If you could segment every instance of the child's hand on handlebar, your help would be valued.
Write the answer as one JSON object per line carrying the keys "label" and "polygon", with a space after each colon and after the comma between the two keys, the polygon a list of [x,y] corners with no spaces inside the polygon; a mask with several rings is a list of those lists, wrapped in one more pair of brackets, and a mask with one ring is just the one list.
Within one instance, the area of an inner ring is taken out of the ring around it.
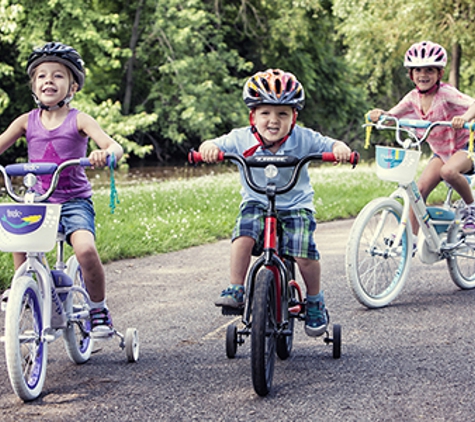
{"label": "child's hand on handlebar", "polygon": [[91,152],[88,158],[90,162],[92,167],[99,167],[97,168],[105,167],[107,164],[107,158],[109,154],[107,150],[98,149]]}
{"label": "child's hand on handlebar", "polygon": [[374,123],[377,123],[381,115],[386,114],[387,114],[384,110],[380,109],[374,109],[370,111],[369,110],[368,116],[370,120]]}
{"label": "child's hand on handlebar", "polygon": [[202,161],[209,163],[214,163],[218,161],[220,150],[212,141],[204,141],[199,148],[199,151],[201,155]]}
{"label": "child's hand on handlebar", "polygon": [[351,150],[345,143],[340,141],[336,141],[333,146],[333,150],[332,151],[334,155],[337,162],[340,163],[340,162],[344,163],[349,162],[349,161],[351,157]]}
{"label": "child's hand on handlebar", "polygon": [[452,127],[455,129],[462,129],[464,125],[466,122],[465,118],[462,116],[457,116],[453,118],[451,124],[452,122]]}

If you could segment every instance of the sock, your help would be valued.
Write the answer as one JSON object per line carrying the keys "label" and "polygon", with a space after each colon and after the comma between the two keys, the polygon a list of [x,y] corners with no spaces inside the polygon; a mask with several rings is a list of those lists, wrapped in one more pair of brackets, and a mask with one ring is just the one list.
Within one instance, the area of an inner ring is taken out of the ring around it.
{"label": "sock", "polygon": [[103,300],[99,302],[96,302],[90,301],[91,307],[91,309],[102,309],[106,308],[106,299]]}
{"label": "sock", "polygon": [[323,291],[321,291],[316,295],[307,295],[307,302],[312,302],[314,303],[319,302],[323,302],[324,300]]}

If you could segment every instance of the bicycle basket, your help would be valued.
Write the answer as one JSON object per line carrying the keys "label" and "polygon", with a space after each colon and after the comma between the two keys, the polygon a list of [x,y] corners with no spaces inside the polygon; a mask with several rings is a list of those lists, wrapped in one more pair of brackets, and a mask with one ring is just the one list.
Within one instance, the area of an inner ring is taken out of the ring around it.
{"label": "bicycle basket", "polygon": [[55,245],[58,228],[61,209],[61,204],[22,204],[14,203],[12,204],[0,204],[0,251],[7,252],[46,252],[52,249]]}
{"label": "bicycle basket", "polygon": [[399,148],[376,146],[376,164],[377,166],[376,173],[379,178],[383,180],[398,182],[402,184],[407,184],[414,180],[416,173],[419,161],[421,155],[421,151],[407,150]]}

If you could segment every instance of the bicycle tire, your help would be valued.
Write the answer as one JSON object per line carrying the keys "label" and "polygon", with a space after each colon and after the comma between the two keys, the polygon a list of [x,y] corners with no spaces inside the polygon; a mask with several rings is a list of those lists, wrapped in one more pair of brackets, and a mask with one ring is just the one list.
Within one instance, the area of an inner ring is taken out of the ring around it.
{"label": "bicycle tire", "polygon": [[235,357],[237,350],[237,328],[235,324],[231,324],[227,326],[226,335],[226,356],[230,359],[236,358]]}
{"label": "bicycle tire", "polygon": [[251,369],[253,385],[256,392],[259,396],[265,396],[269,393],[272,386],[276,353],[276,308],[275,285],[274,275],[270,270],[264,269],[258,273],[256,279],[252,307],[251,346]]}
{"label": "bicycle tire", "polygon": [[[276,351],[277,355],[281,360],[285,360],[290,357],[293,345],[294,330],[295,324],[295,317],[289,317],[288,325],[286,328],[287,333],[285,334],[282,333],[277,336],[276,341]],[[288,303],[289,307],[293,306],[298,300],[297,288],[293,285],[289,285],[289,298]]]}
{"label": "bicycle tire", "polygon": [[[372,201],[365,206],[356,219],[350,232],[346,253],[346,274],[349,285],[355,297],[360,303],[369,308],[380,308],[386,306],[398,296],[406,281],[410,269],[413,250],[412,241],[410,246],[408,240],[412,238],[411,227],[408,221],[401,242],[401,246],[393,251],[391,255],[384,254],[388,243],[396,232],[399,225],[402,213],[402,204],[391,198],[379,198]],[[380,225],[381,218],[385,219],[384,224]]]}
{"label": "bicycle tire", "polygon": [[7,368],[11,384],[15,394],[24,401],[30,401],[36,399],[41,393],[46,376],[48,349],[48,344],[42,336],[43,332],[43,302],[38,286],[34,279],[28,276],[22,276],[14,280],[8,299],[5,320],[5,349]]}
{"label": "bicycle tire", "polygon": [[[90,334],[90,322],[89,318],[72,318],[72,315],[80,313],[87,313],[89,316],[89,305],[85,296],[77,291],[71,291],[68,296],[65,302],[65,310],[68,317],[67,327],[63,331],[63,339],[66,351],[71,361],[77,364],[83,364],[89,360],[93,349],[93,340]],[[85,289],[85,285],[80,266],[74,254],[67,260],[67,267],[68,275],[73,279],[73,286],[80,287]]]}
{"label": "bicycle tire", "polygon": [[[452,280],[458,287],[464,290],[467,290],[475,288],[475,248],[470,246],[464,241],[459,247],[452,251],[447,259],[448,270]],[[447,240],[449,244],[457,243],[461,238],[463,234],[459,225],[457,224],[452,224],[449,228],[447,235]]]}

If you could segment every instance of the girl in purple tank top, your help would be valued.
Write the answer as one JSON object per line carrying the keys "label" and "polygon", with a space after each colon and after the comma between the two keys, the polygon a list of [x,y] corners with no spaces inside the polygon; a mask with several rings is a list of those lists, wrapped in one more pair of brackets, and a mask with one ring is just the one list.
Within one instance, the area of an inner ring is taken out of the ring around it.
{"label": "girl in purple tank top", "polygon": [[[85,78],[84,64],[79,54],[72,47],[59,43],[51,42],[33,51],[28,60],[27,70],[31,83],[33,95],[38,108],[20,116],[12,122],[5,132],[0,135],[0,155],[24,135],[28,145],[28,157],[30,162],[48,162],[61,163],[69,159],[86,157],[89,138],[93,139],[99,148],[91,152],[88,157],[93,167],[102,167],[106,165],[107,157],[113,153],[118,161],[123,155],[123,148],[105,133],[94,118],[69,106],[74,94],[83,87]],[[92,303],[91,312],[92,336],[103,337],[111,335],[113,329],[111,317],[106,305],[105,275],[95,243],[94,209],[91,198],[92,194],[91,186],[82,167],[78,166],[69,168],[62,172],[57,188],[50,200],[62,204],[61,222],[65,229],[68,241],[72,246],[79,262]],[[42,176],[39,185],[40,192],[49,186],[50,176]],[[23,254],[14,253],[15,268],[19,267],[25,258]]]}

